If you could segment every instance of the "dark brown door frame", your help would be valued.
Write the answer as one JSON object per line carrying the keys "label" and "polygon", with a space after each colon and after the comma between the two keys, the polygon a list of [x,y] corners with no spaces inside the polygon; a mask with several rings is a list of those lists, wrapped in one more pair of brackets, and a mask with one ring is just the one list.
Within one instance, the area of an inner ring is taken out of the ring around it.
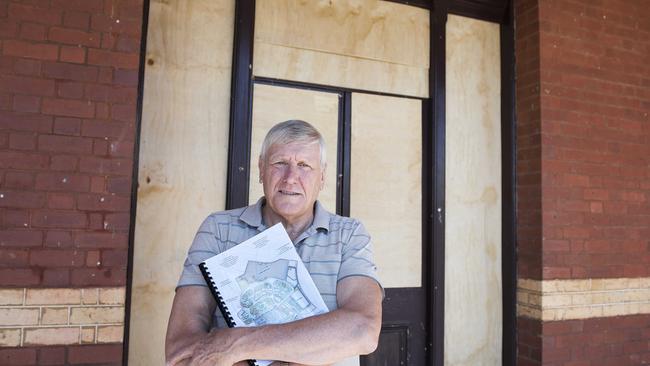
{"label": "dark brown door frame", "polygon": [[[423,184],[425,229],[423,240],[433,240],[432,249],[425,249],[424,258],[433,264],[433,268],[425,268],[425,281],[431,281],[432,289],[428,294],[427,302],[432,314],[429,325],[433,331],[428,334],[426,342],[434,354],[427,364],[438,366],[444,365],[444,268],[445,138],[445,27],[448,13],[495,22],[501,25],[501,92],[502,202],[503,350],[503,365],[516,365],[516,239],[515,162],[514,37],[512,0],[392,0],[398,2],[430,10],[430,99],[423,104],[423,149],[426,153],[423,159],[423,166],[430,167],[423,176],[423,183],[429,183],[434,188],[427,190]],[[248,195],[252,99],[252,71],[255,0],[237,0],[236,5],[230,119],[230,133],[226,207],[231,208],[247,205]],[[128,365],[129,331],[133,268],[133,254],[137,200],[139,148],[141,125],[149,9],[150,0],[144,0],[136,117],[136,134],[134,147],[131,195],[131,214],[126,285],[125,324],[123,347],[123,364]],[[349,202],[342,202],[342,207],[349,206]]]}

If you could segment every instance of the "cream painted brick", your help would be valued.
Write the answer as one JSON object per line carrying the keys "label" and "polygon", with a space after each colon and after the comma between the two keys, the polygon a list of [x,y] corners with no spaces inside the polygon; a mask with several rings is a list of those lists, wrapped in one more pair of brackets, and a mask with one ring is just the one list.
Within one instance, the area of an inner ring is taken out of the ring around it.
{"label": "cream painted brick", "polygon": [[624,302],[624,303],[640,301],[642,299],[642,295],[639,290],[628,289],[630,290],[621,291],[619,297],[619,302]]}
{"label": "cream painted brick", "polygon": [[37,325],[39,320],[39,308],[2,308],[0,311],[0,325],[6,326],[17,325]]}
{"label": "cream painted brick", "polygon": [[75,307],[71,309],[70,324],[95,324],[118,323],[123,323],[124,319],[124,307]]}
{"label": "cream painted brick", "polygon": [[527,279],[519,279],[518,282],[518,287],[521,288],[533,291],[541,291],[542,287],[540,281]]}
{"label": "cream painted brick", "polygon": [[529,304],[532,305],[537,306],[541,306],[542,302],[542,296],[539,295],[541,294],[536,294],[532,293],[530,294],[529,295]]}
{"label": "cream painted brick", "polygon": [[647,277],[643,278],[638,278],[638,287],[641,288],[650,288],[650,277]]}
{"label": "cream painted brick", "polygon": [[616,291],[614,292],[609,292],[605,297],[605,303],[610,304],[614,304],[621,303],[625,302],[625,301],[629,294],[623,291]]}
{"label": "cream painted brick", "polygon": [[73,289],[62,288],[58,289],[27,289],[26,298],[26,305],[53,305],[76,304],[81,304],[81,291],[78,289]]}
{"label": "cream painted brick", "polygon": [[98,295],[99,289],[95,288],[91,288],[87,289],[82,289],[82,298],[83,304],[88,305],[93,304],[98,304]]}
{"label": "cream painted brick", "polygon": [[604,288],[606,289],[613,290],[624,289],[628,288],[628,279],[626,278],[619,278],[617,279],[609,279],[605,280],[604,284]]}
{"label": "cream painted brick", "polygon": [[523,316],[536,319],[540,319],[541,313],[540,309],[533,308],[531,307],[518,305],[517,308],[517,315],[519,316]]}
{"label": "cream painted brick", "polygon": [[97,343],[111,343],[122,342],[123,340],[124,326],[99,326],[97,333]]}
{"label": "cream painted brick", "polygon": [[592,296],[589,294],[573,294],[575,295],[571,295],[571,304],[574,305],[591,305],[593,302]]}
{"label": "cream painted brick", "polygon": [[520,290],[518,291],[517,292],[517,303],[528,304],[529,302],[529,295],[527,292]]}
{"label": "cream painted brick", "polygon": [[54,308],[44,307],[42,309],[41,320],[41,324],[46,325],[57,325],[68,324],[68,315],[69,309],[66,307],[58,307]]}
{"label": "cream painted brick", "polygon": [[552,293],[557,292],[557,284],[558,280],[549,280],[545,281],[541,281],[542,292],[545,293]]}
{"label": "cream painted brick", "polygon": [[562,295],[546,295],[542,297],[542,307],[559,307],[564,306],[571,305],[571,295],[560,294]]}
{"label": "cream painted brick", "polygon": [[634,291],[636,291],[641,294],[642,294],[645,299],[650,300],[650,288],[640,288],[636,290]]}
{"label": "cream painted brick", "polygon": [[591,279],[585,280],[565,280],[557,282],[557,292],[563,293],[570,292],[580,292],[589,291],[591,288]]}
{"label": "cream painted brick", "polygon": [[[549,320],[556,320],[558,310],[554,309],[543,309],[541,312],[541,319],[546,321]],[[538,319],[540,318],[535,318]]]}
{"label": "cream painted brick", "polygon": [[79,344],[79,327],[61,327],[59,328],[29,328],[25,329],[23,345],[56,345]]}
{"label": "cream painted brick", "polygon": [[628,291],[628,295],[626,297],[626,301],[643,302],[650,301],[650,290],[644,289],[636,289],[634,290]]}
{"label": "cream painted brick", "polygon": [[595,305],[600,304],[604,304],[606,303],[607,293],[605,292],[597,292],[599,293],[594,293],[591,295],[592,299],[592,304]]}
{"label": "cream painted brick", "polygon": [[119,287],[117,288],[103,288],[99,289],[99,296],[100,304],[119,304],[123,305],[125,302],[125,287]]}
{"label": "cream painted brick", "polygon": [[605,281],[607,280],[601,279],[593,279],[592,282],[592,291],[597,291],[606,289],[605,288]]}
{"label": "cream painted brick", "polygon": [[0,347],[15,347],[20,346],[21,336],[21,329],[0,329]]}
{"label": "cream painted brick", "polygon": [[600,306],[589,306],[587,307],[568,308],[566,314],[566,319],[584,319],[598,317],[603,317],[603,308]]}
{"label": "cream painted brick", "polygon": [[23,305],[24,295],[24,289],[0,289],[0,306],[15,305]]}
{"label": "cream painted brick", "polygon": [[81,343],[87,344],[90,343],[95,343],[95,339],[96,327],[82,327],[81,334]]}
{"label": "cream painted brick", "polygon": [[614,316],[625,315],[626,311],[626,307],[625,304],[614,304],[610,305],[607,305],[603,306],[603,315],[606,316]]}
{"label": "cream painted brick", "polygon": [[639,304],[639,313],[642,314],[650,314],[650,303],[643,303]]}
{"label": "cream painted brick", "polygon": [[553,309],[552,317],[549,313],[548,319],[546,316],[543,320],[562,320],[579,319],[583,319],[602,316],[602,307],[572,307],[570,308],[561,308]]}
{"label": "cream painted brick", "polygon": [[628,288],[632,289],[636,289],[641,288],[641,279],[637,278],[630,278],[628,281]]}

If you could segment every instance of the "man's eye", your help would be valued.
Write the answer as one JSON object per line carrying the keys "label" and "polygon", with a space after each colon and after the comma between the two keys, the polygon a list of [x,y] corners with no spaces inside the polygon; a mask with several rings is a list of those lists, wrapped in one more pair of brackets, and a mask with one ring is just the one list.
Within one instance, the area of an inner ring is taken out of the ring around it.
{"label": "man's eye", "polygon": [[311,166],[306,163],[301,163],[303,162],[299,163],[298,162],[298,166],[302,168],[311,168]]}
{"label": "man's eye", "polygon": [[274,162],[273,165],[279,166],[286,165],[286,162],[282,161],[276,161],[278,162]]}

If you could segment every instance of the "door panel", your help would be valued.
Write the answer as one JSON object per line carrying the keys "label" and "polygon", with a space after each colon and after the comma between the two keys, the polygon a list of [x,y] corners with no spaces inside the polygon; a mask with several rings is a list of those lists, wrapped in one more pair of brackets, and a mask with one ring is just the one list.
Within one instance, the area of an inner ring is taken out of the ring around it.
{"label": "door panel", "polygon": [[420,287],[422,283],[422,145],[422,104],[421,100],[357,93],[352,93],[351,148],[351,172],[350,215],[360,219],[372,235],[374,255],[384,287]]}
{"label": "door panel", "polygon": [[[361,358],[363,365],[425,365],[427,351],[425,344],[428,325],[427,294],[430,285],[422,280],[423,264],[422,175],[422,100],[407,97],[427,98],[429,94],[429,29],[430,15],[429,10],[389,1],[365,0],[347,0],[324,2],[281,0],[256,0],[252,71],[254,81],[311,88],[323,87],[340,92],[341,121],[338,139],[325,136],[329,147],[339,146],[339,211],[358,218],[367,226],[375,244],[375,254],[383,283],[387,287],[383,313],[383,329],[378,350],[373,355]],[[293,112],[299,103],[290,101],[282,108],[276,100],[282,96],[270,92],[268,107],[260,107],[258,89],[253,94],[253,129],[252,148],[256,149],[262,137],[255,137],[255,130],[267,130],[270,124],[291,118],[303,118],[293,115],[277,118],[263,129],[256,115],[262,110]],[[259,196],[256,162],[258,153],[252,150],[250,201]],[[334,155],[328,153],[328,175],[336,170]],[[375,92],[393,94],[400,97],[369,95]],[[324,132],[313,120],[303,117]],[[327,203],[327,207],[333,210],[335,205]],[[359,364],[356,356],[351,364]],[[367,92],[353,93],[350,89]]]}
{"label": "door panel", "polygon": [[450,15],[447,24],[446,117],[446,165],[445,296],[445,365],[500,365],[502,358],[502,337],[501,208],[501,122],[499,25],[469,18]]}
{"label": "door panel", "polygon": [[330,211],[334,211],[336,207],[337,143],[339,119],[339,94],[335,93],[262,84],[256,83],[254,87],[252,123],[249,200],[251,204],[255,202],[263,195],[262,186],[259,182],[259,176],[258,159],[262,142],[269,129],[274,125],[280,122],[291,119],[299,119],[307,121],[319,130],[326,142],[326,149],[327,165],[325,186],[319,195],[319,200]]}
{"label": "door panel", "polygon": [[426,315],[428,311],[426,307],[426,291],[424,287],[417,288],[386,288],[386,296],[383,303],[382,327],[377,350],[370,355],[361,357],[361,366],[395,366],[399,365],[422,366],[426,365],[426,356],[430,349],[426,345]]}
{"label": "door panel", "polygon": [[362,357],[363,366],[398,365],[424,365],[426,353],[424,345],[426,337],[426,295],[422,280],[422,100],[357,93],[353,93],[351,113],[351,165],[350,214],[364,223],[372,237],[375,262],[379,270],[379,276],[386,291],[383,307],[382,331],[377,351],[367,357]]}

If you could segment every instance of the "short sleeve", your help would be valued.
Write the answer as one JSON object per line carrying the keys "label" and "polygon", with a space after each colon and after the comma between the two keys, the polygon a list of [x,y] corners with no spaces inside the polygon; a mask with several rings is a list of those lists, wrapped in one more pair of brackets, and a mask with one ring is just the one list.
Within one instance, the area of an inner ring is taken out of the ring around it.
{"label": "short sleeve", "polygon": [[188,251],[180,278],[176,287],[188,286],[192,285],[207,286],[205,281],[198,266],[203,261],[219,253],[220,254],[219,237],[216,224],[212,216],[208,216],[200,226]]}
{"label": "short sleeve", "polygon": [[383,290],[380,280],[377,274],[377,267],[374,263],[372,242],[371,238],[364,226],[359,221],[355,226],[346,242],[343,243],[340,269],[339,270],[338,281],[351,276],[363,276],[368,277],[376,281]]}

